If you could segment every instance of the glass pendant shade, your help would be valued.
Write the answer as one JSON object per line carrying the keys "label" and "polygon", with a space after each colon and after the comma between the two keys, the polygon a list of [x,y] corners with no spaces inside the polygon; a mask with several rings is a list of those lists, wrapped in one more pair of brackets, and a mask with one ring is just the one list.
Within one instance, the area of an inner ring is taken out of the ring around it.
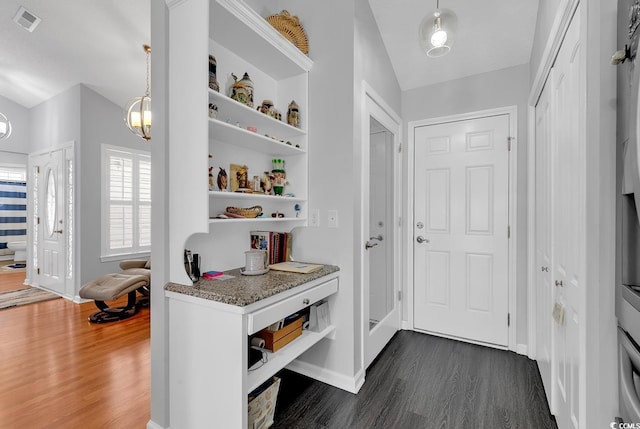
{"label": "glass pendant shade", "polygon": [[143,96],[141,97],[137,97],[133,99],[127,104],[126,111],[126,117],[125,119],[127,126],[133,133],[147,141],[151,139],[150,132],[152,123],[151,100],[149,96]]}
{"label": "glass pendant shade", "polygon": [[11,123],[8,119],[4,114],[0,112],[0,140],[8,138],[11,134],[12,128]]}
{"label": "glass pendant shade", "polygon": [[437,8],[433,13],[427,15],[422,21],[419,28],[419,39],[420,45],[424,52],[430,57],[439,57],[448,53],[455,42],[455,38],[457,27],[457,18],[454,12],[450,10]]}
{"label": "glass pendant shade", "polygon": [[151,49],[149,45],[142,45],[147,57],[146,91],[144,96],[140,97],[136,97],[129,101],[125,107],[125,122],[130,131],[148,142],[151,138],[150,132],[152,123],[151,101],[150,94],[150,84],[149,80],[150,70],[149,56]]}

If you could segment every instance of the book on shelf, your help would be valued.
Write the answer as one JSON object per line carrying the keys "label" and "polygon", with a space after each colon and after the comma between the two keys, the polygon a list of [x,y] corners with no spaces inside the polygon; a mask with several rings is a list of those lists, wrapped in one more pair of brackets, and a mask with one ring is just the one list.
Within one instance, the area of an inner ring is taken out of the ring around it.
{"label": "book on shelf", "polygon": [[250,245],[251,249],[265,250],[268,255],[268,261],[270,265],[286,261],[290,258],[292,239],[291,233],[287,233],[270,231],[250,231]]}

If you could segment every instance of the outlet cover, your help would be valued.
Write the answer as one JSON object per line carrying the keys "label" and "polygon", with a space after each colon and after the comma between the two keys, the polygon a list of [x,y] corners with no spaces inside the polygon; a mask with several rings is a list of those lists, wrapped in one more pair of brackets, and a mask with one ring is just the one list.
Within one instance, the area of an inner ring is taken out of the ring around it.
{"label": "outlet cover", "polygon": [[338,228],[338,211],[336,210],[329,210],[328,213],[328,227],[331,228]]}

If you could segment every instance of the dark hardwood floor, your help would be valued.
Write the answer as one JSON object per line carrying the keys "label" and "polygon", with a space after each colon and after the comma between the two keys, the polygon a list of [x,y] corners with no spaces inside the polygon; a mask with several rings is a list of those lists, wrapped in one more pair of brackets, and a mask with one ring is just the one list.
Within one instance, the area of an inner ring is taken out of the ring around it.
{"label": "dark hardwood floor", "polygon": [[357,396],[286,370],[281,372],[282,379],[273,429],[283,428],[310,429],[376,428],[395,429],[431,428],[444,429],[482,428],[491,429],[509,428],[540,429],[557,427],[550,414],[536,362],[513,353],[402,330],[393,339],[367,371],[365,383]]}

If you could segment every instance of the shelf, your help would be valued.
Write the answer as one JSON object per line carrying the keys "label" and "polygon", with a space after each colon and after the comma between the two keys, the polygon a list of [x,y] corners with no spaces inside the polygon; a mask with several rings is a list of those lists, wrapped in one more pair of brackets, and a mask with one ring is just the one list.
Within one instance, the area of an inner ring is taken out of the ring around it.
{"label": "shelf", "polygon": [[254,390],[278,371],[285,367],[303,353],[322,339],[329,335],[336,329],[333,325],[318,333],[304,330],[301,336],[290,343],[281,349],[274,353],[266,351],[267,361],[264,365],[252,371],[248,371],[247,383],[248,387],[247,391],[250,392]]}
{"label": "shelf", "polygon": [[220,191],[209,191],[209,196],[218,199],[228,199],[251,200],[266,200],[281,203],[286,203],[290,202],[295,203],[306,202],[306,199],[302,198],[292,197],[288,197],[255,193],[224,192]]}
{"label": "shelf", "polygon": [[296,218],[289,217],[281,218],[262,217],[260,218],[233,218],[227,219],[209,218],[209,224],[217,224],[240,223],[260,223],[289,222],[304,223],[308,220],[304,217]]}
{"label": "shelf", "polygon": [[242,1],[238,0],[218,0],[211,2],[210,13],[210,38],[216,40],[228,49],[234,52],[239,56],[245,58],[254,65],[277,80],[297,75],[309,71],[313,65],[313,61],[279,33],[262,17]]}
{"label": "shelf", "polygon": [[209,119],[209,137],[230,144],[247,148],[259,152],[274,156],[299,155],[306,153],[305,150],[272,139],[237,126],[214,119]]}
{"label": "shelf", "polygon": [[228,119],[235,127],[235,122],[241,118],[241,126],[244,130],[248,126],[255,126],[257,129],[257,134],[264,136],[266,134],[280,138],[285,140],[289,138],[303,136],[307,134],[305,130],[294,127],[282,121],[273,118],[214,90],[208,88],[209,96],[209,102],[215,104],[218,109],[218,120],[225,123]]}

